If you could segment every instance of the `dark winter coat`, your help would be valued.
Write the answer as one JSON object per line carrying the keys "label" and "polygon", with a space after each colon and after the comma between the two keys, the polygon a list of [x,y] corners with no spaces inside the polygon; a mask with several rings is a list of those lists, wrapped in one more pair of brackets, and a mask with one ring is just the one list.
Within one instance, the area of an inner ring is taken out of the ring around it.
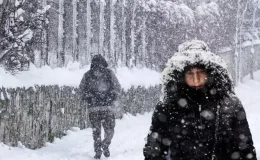
{"label": "dark winter coat", "polygon": [[88,103],[88,107],[91,108],[102,109],[102,107],[106,109],[107,106],[113,106],[114,101],[116,101],[118,97],[118,95],[120,91],[120,84],[113,71],[108,68],[107,69],[108,65],[105,59],[100,55],[95,55],[92,60],[90,70],[84,74],[79,87],[82,98],[84,100]]}
{"label": "dark winter coat", "polygon": [[[179,48],[179,52],[169,61],[167,66],[163,73],[163,95],[162,99],[156,106],[152,119],[152,124],[147,138],[147,142],[144,148],[144,152],[145,160],[166,160],[167,154],[173,160],[229,160],[233,159],[244,160],[256,160],[256,154],[247,120],[245,111],[241,103],[234,93],[231,81],[227,72],[225,64],[221,58],[208,51],[206,44],[200,41],[193,41],[184,44]],[[202,90],[195,90],[186,85],[184,81],[184,72],[191,67],[204,67],[209,75],[206,87]]]}

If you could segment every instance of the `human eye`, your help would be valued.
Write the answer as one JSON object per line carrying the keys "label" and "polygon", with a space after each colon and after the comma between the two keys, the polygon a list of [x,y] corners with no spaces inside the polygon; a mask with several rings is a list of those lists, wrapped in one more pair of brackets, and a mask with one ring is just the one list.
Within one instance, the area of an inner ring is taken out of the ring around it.
{"label": "human eye", "polygon": [[205,74],[207,72],[203,70],[201,70],[196,73],[201,74]]}
{"label": "human eye", "polygon": [[189,71],[185,74],[188,76],[192,76],[193,74],[193,73]]}

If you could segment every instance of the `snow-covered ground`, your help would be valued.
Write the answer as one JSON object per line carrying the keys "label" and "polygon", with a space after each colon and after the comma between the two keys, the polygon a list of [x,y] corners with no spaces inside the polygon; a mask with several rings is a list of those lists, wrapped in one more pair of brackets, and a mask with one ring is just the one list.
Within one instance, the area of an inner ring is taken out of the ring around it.
{"label": "snow-covered ground", "polygon": [[[61,68],[57,68],[53,69],[48,66],[45,66],[41,68],[37,68],[32,64],[29,71],[25,71],[20,73],[15,76],[7,72],[2,68],[0,66],[0,87],[4,86],[5,87],[30,87],[36,85],[34,84],[41,85],[60,85],[78,86],[85,72],[89,70],[89,66],[84,67],[79,69],[79,63],[69,63],[67,67]],[[125,89],[129,89],[133,84],[134,86],[139,85],[145,86],[147,87],[151,85],[159,84],[160,80],[160,73],[154,71],[146,68],[140,69],[135,68],[131,69],[131,70],[125,67],[120,67],[115,72],[121,85]]]}
{"label": "snow-covered ground", "polygon": [[[67,131],[68,135],[60,139],[55,139],[54,144],[47,143],[46,146],[41,149],[36,150],[32,150],[26,149],[21,146],[15,148],[0,144],[0,159],[7,160],[92,160],[94,156],[93,148],[92,131],[91,129],[80,130],[72,129],[75,131]],[[144,145],[144,139],[147,133],[150,123],[151,113],[143,115],[139,115],[135,117],[130,115],[124,115],[123,119],[116,121],[115,135],[110,148],[111,154],[111,158],[102,158],[100,159],[121,160],[139,160],[143,159],[142,154],[142,148]]]}
{"label": "snow-covered ground", "polygon": [[[71,130],[67,131],[67,135],[60,139],[55,139],[54,143],[47,143],[43,148],[35,150],[31,150],[24,148],[21,143],[18,147],[9,147],[1,143],[0,144],[0,160],[92,160],[94,155],[93,148],[92,132],[91,129],[80,130],[76,128],[72,128]],[[151,120],[152,113],[147,113],[144,115],[136,115],[138,116],[124,115],[123,120],[117,120],[116,125],[114,138],[111,145],[111,158],[103,158],[101,159],[116,160],[143,160],[142,150]],[[260,157],[260,137],[258,137],[258,133],[260,133],[260,125],[258,124],[260,121],[260,71],[255,74],[255,80],[250,80],[246,77],[243,84],[241,84],[236,88],[236,92],[241,100],[246,110],[249,123],[252,132],[255,145],[259,159]],[[131,84],[140,84],[142,85],[157,84],[160,77],[158,73],[152,71],[144,70],[127,71],[127,69],[120,71],[118,69],[117,75],[121,82],[124,82],[123,87],[127,88]],[[26,77],[20,76],[16,80],[8,74],[9,83],[1,78],[0,77],[0,82],[4,82],[8,85],[12,81],[19,83],[26,84],[22,79]],[[75,76],[77,80],[70,79],[75,82],[70,84],[74,85],[81,77],[85,70],[83,71],[78,71],[78,73],[72,72],[70,76]],[[44,76],[36,71],[31,71],[30,75],[39,80]],[[55,77],[54,71],[49,70],[49,80]],[[60,70],[56,72],[56,73],[61,75],[56,75],[57,77],[68,74],[65,70],[62,74]],[[32,81],[26,85],[28,86],[32,85],[35,80],[30,80]],[[61,78],[64,82],[68,79],[63,79],[64,77]],[[59,80],[60,83],[65,84],[66,83]],[[1,70],[0,75],[4,74]],[[78,79],[76,74],[80,75]],[[54,79],[52,84],[55,84]]]}

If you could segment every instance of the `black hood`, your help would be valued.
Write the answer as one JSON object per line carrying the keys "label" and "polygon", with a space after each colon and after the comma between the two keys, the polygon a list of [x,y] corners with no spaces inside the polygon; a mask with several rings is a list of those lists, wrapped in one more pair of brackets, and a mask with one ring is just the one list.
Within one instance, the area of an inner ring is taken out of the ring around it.
{"label": "black hood", "polygon": [[108,67],[108,63],[107,62],[103,56],[99,54],[98,54],[94,56],[91,62],[91,68],[90,66],[91,69],[98,68],[107,68]]}
{"label": "black hood", "polygon": [[211,52],[210,52],[208,47],[203,41],[194,40],[182,44],[179,46],[178,51],[168,62],[166,67],[163,72],[162,83],[163,87],[162,88],[163,95],[162,100],[163,101],[173,100],[181,96],[183,88],[187,87],[184,78],[184,74],[186,70],[192,67],[197,67],[204,68],[208,73],[208,81],[206,87],[212,92],[217,95],[222,96],[234,94],[234,90],[231,77],[228,72],[226,64],[222,58]]}

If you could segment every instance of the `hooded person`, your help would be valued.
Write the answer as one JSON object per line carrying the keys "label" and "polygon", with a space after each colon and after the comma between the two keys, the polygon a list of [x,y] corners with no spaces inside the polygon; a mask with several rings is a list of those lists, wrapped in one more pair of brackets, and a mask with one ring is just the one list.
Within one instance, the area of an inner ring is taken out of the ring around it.
{"label": "hooded person", "polygon": [[230,77],[228,73],[226,64],[220,57],[210,52],[208,47],[203,41],[193,40],[180,45],[178,51],[168,62],[166,67],[163,72],[162,85],[163,95],[156,107],[152,117],[152,122],[145,146],[143,152],[145,160],[165,160],[169,157],[173,160],[247,160],[256,160],[256,154],[245,111],[240,101],[234,93],[233,85]]}
{"label": "hooded person", "polygon": [[[100,159],[102,155],[102,149],[105,157],[110,157],[109,146],[114,135],[115,119],[115,115],[116,107],[113,103],[117,100],[120,90],[120,85],[113,71],[108,68],[108,64],[106,60],[102,56],[98,54],[93,57],[91,64],[90,70],[84,74],[79,87],[80,91],[81,97],[87,104],[89,115],[89,119],[91,123],[93,129],[94,149],[96,153],[94,158]],[[105,140],[101,141],[101,125],[103,126],[105,133],[104,139]]]}

